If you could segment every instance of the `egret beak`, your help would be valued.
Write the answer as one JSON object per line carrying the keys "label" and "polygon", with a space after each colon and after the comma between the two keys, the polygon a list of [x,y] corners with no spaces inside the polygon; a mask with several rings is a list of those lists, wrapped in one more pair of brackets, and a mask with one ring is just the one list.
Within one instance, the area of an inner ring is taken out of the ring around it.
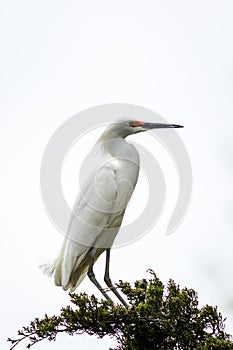
{"label": "egret beak", "polygon": [[183,126],[175,124],[171,124],[159,123],[155,123],[145,122],[142,126],[143,128],[147,130],[151,129],[166,128],[183,128]]}

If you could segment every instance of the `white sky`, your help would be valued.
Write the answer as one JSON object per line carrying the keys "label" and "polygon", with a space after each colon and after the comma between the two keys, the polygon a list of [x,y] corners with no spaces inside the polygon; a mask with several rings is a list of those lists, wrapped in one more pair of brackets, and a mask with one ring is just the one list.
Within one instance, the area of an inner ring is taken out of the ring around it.
{"label": "white sky", "polygon": [[[233,265],[232,210],[233,205],[232,168],[233,56],[232,36],[233,28],[233,4],[232,0],[178,1],[169,0],[133,1],[44,1],[0,1],[1,64],[0,68],[1,126],[1,232],[0,244],[1,282],[1,342],[8,337],[14,337],[17,330],[26,325],[37,316],[57,314],[61,307],[70,303],[67,294],[57,287],[39,271],[38,265],[44,257],[53,257],[63,239],[53,226],[45,213],[41,200],[39,186],[40,163],[44,149],[52,133],[69,117],[86,108],[99,104],[117,102],[137,104],[152,109],[173,123],[184,124],[186,128],[179,132],[186,146],[192,161],[194,180],[193,197],[189,212],[181,226],[170,236],[163,235],[175,200],[169,194],[177,184],[174,169],[167,164],[166,151],[161,160],[170,175],[167,180],[168,199],[167,210],[156,228],[135,244],[113,251],[111,265],[112,278],[132,281],[146,276],[147,268],[153,268],[164,283],[171,277],[182,286],[192,287],[198,291],[201,304],[218,305],[223,315],[228,317],[228,331],[233,333],[233,285],[231,273]],[[36,348],[42,350],[67,348],[71,349],[106,349],[115,343],[110,339],[99,340],[86,336],[60,336],[55,343],[41,342]],[[68,158],[64,174],[64,190],[69,200],[76,191],[75,182],[73,189],[68,181],[78,169]],[[86,279],[78,290],[98,294],[94,286]],[[95,266],[96,276],[103,276],[104,255]],[[149,136],[143,135],[134,136],[135,141],[149,145]],[[141,181],[134,198],[135,203],[140,199]],[[78,151],[83,158],[86,148],[82,147]],[[91,133],[85,142],[93,142]],[[9,348],[4,341],[3,348]],[[131,209],[130,215],[137,211]]]}

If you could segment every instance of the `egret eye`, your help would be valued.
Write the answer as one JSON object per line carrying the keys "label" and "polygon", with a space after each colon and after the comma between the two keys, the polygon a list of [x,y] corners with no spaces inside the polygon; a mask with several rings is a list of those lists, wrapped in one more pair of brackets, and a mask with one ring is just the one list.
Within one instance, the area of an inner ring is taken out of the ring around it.
{"label": "egret eye", "polygon": [[143,125],[145,123],[142,121],[130,121],[129,124],[131,127],[138,127]]}

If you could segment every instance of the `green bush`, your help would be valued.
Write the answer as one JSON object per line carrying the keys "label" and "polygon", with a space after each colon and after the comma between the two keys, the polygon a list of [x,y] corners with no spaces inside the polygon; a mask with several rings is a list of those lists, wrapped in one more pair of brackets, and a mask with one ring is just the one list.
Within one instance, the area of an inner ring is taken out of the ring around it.
{"label": "green bush", "polygon": [[27,327],[18,332],[19,339],[8,339],[12,344],[11,350],[23,340],[27,338],[29,342],[27,348],[44,339],[55,340],[58,334],[62,332],[70,335],[87,333],[101,338],[107,335],[117,339],[117,347],[110,350],[151,350],[155,349],[164,350],[227,350],[233,349],[233,343],[230,336],[224,330],[224,321],[221,314],[217,311],[217,307],[205,306],[199,309],[197,294],[194,290],[186,288],[182,289],[170,279],[166,288],[151,269],[151,278],[148,280],[144,279],[135,282],[133,287],[127,282],[119,281],[118,288],[128,299],[129,307],[125,308],[121,305],[113,305],[110,301],[104,300],[99,301],[95,296],[88,297],[85,293],[77,294],[69,294],[74,307],[67,306],[61,310],[60,315],[50,317],[46,316],[42,319],[37,318]]}

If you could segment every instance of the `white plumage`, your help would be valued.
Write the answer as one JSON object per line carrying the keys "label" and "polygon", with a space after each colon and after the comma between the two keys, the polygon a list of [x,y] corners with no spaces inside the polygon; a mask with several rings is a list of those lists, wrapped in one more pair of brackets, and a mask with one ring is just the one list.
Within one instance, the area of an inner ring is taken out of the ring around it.
{"label": "white plumage", "polygon": [[51,275],[54,274],[54,281],[56,285],[72,292],[77,288],[87,273],[92,281],[101,291],[106,298],[111,300],[104,290],[100,286],[95,277],[93,271],[93,264],[104,251],[107,250],[107,256],[105,276],[105,281],[111,288],[124,305],[127,305],[117,291],[113,289],[112,283],[109,277],[109,259],[110,249],[121,225],[125,210],[136,185],[139,172],[139,156],[136,148],[125,140],[126,136],[153,128],[170,127],[181,127],[173,124],[148,123],[136,121],[123,121],[112,124],[107,128],[94,147],[92,152],[87,158],[86,170],[84,173],[85,181],[81,181],[80,192],[74,206],[73,212],[70,219],[69,227],[59,254],[55,262],[50,266],[45,266],[44,271]]}

